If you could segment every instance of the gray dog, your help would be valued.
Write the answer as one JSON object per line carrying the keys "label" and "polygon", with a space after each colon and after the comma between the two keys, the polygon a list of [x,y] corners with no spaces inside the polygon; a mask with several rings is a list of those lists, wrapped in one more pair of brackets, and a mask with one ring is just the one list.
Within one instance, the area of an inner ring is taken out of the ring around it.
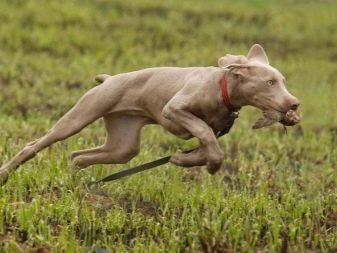
{"label": "gray dog", "polygon": [[289,93],[285,85],[285,79],[281,73],[270,65],[264,49],[258,44],[252,46],[247,56],[226,55],[218,60],[219,67],[193,67],[187,68],[167,67],[151,68],[138,71],[111,76],[103,74],[96,77],[97,81],[102,83],[87,92],[70,111],[65,114],[44,136],[29,144],[12,159],[0,168],[0,181],[5,182],[10,172],[15,170],[19,166],[36,155],[40,151],[56,142],[63,140],[79,132],[85,127],[103,116],[107,132],[107,139],[105,145],[95,148],[73,152],[71,156],[72,164],[80,169],[95,164],[119,164],[127,162],[138,154],[140,149],[140,134],[142,127],[148,124],[159,124],[167,130],[180,138],[187,139],[195,137],[201,141],[198,149],[190,153],[176,152],[169,161],[177,165],[186,167],[190,166],[205,165],[210,173],[215,173],[221,166],[224,156],[218,142],[216,133],[223,131],[228,123],[233,112],[238,110],[243,106],[250,105],[261,109],[264,113],[264,118],[256,123],[255,128],[266,126],[276,122],[280,122],[285,125],[296,125],[301,118],[298,108],[299,100]]}

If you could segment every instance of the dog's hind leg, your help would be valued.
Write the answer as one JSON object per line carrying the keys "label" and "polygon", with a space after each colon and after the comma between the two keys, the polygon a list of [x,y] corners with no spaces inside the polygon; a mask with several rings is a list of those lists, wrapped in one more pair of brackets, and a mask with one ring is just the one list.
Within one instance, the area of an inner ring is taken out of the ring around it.
{"label": "dog's hind leg", "polygon": [[95,164],[119,164],[126,163],[139,153],[140,147],[140,133],[143,126],[149,123],[148,119],[143,117],[123,115],[125,116],[106,115],[104,119],[108,133],[106,142],[103,146],[89,150],[76,151],[72,155],[72,162],[74,167],[83,168]]}
{"label": "dog's hind leg", "polygon": [[77,156],[87,154],[98,152],[100,152],[104,149],[105,145],[103,145],[101,146],[89,149],[75,151],[71,153],[70,158],[71,161],[73,161]]}
{"label": "dog's hind leg", "polygon": [[85,94],[72,109],[65,114],[43,137],[29,144],[23,149],[12,159],[0,168],[0,183],[7,177],[10,172],[14,170],[20,165],[35,156],[40,151],[58,141],[63,140],[77,133],[89,124],[106,114],[109,109],[113,106],[108,103],[110,102],[105,102],[106,92],[98,86],[92,89]]}

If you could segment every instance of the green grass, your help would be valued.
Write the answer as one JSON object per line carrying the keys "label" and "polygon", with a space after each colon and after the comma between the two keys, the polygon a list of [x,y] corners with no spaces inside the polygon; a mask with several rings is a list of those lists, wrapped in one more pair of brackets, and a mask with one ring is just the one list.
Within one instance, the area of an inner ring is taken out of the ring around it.
{"label": "green grass", "polygon": [[95,85],[93,78],[97,73],[117,73],[155,66],[202,66],[215,65],[218,58],[226,53],[245,54],[253,43],[260,43],[266,48],[271,63],[287,77],[290,91],[300,98],[304,119],[302,124],[288,130],[287,135],[278,127],[254,131],[250,128],[260,113],[255,109],[244,108],[231,133],[220,140],[226,155],[223,168],[220,173],[210,177],[203,168],[183,169],[169,164],[89,191],[84,187],[85,183],[126,167],[131,167],[197,144],[196,140],[186,142],[178,139],[157,126],[146,127],[142,134],[142,153],[126,165],[95,166],[73,175],[68,167],[68,156],[71,151],[95,146],[104,142],[105,134],[102,122],[95,123],[77,135],[44,151],[19,169],[0,190],[0,252],[25,252],[49,249],[54,252],[84,252],[101,248],[117,252],[335,252],[337,248],[337,104],[336,100],[337,78],[337,4],[333,1],[222,1],[218,0],[206,1],[111,1],[15,1],[3,0],[0,6],[0,163],[8,160],[27,143],[43,135],[79,98],[84,92]]}

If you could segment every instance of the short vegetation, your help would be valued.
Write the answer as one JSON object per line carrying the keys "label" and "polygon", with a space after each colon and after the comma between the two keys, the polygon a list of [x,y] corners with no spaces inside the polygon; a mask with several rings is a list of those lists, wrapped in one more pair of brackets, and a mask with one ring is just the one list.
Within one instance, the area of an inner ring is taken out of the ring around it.
{"label": "short vegetation", "polygon": [[69,167],[69,155],[71,151],[93,147],[105,142],[104,122],[98,121],[75,136],[44,151],[11,175],[7,184],[0,188],[0,252],[337,252],[337,99],[337,4],[333,1],[267,1],[259,0],[219,1],[178,1],[122,0],[72,1],[2,0],[0,6],[0,164],[8,160],[27,143],[43,135],[80,97],[85,91],[96,85],[92,78],[99,73],[115,74],[155,66],[208,66],[217,64],[217,59],[226,53],[245,54],[253,43],[261,43],[265,48],[271,61],[287,78],[289,90],[300,98],[304,119],[302,124],[286,131],[279,125],[255,131],[250,128],[261,113],[255,108],[244,108],[229,135],[222,137],[220,141],[226,156],[222,170],[214,176],[208,175],[204,168],[183,169],[170,164],[90,190],[84,184],[114,172],[170,154],[179,149],[187,149],[198,145],[197,140],[185,141],[179,139],[157,126],[150,126],[143,129],[141,154],[125,165],[93,166],[75,174]]}

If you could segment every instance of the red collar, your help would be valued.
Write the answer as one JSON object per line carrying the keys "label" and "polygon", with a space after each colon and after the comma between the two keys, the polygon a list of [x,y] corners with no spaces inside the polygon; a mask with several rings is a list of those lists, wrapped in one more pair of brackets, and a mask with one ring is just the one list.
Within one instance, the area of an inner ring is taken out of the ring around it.
{"label": "red collar", "polygon": [[225,73],[223,77],[221,80],[221,86],[222,96],[224,104],[229,110],[231,112],[236,112],[240,110],[241,108],[242,107],[236,108],[230,103],[230,99],[228,94],[227,81],[227,76]]}

